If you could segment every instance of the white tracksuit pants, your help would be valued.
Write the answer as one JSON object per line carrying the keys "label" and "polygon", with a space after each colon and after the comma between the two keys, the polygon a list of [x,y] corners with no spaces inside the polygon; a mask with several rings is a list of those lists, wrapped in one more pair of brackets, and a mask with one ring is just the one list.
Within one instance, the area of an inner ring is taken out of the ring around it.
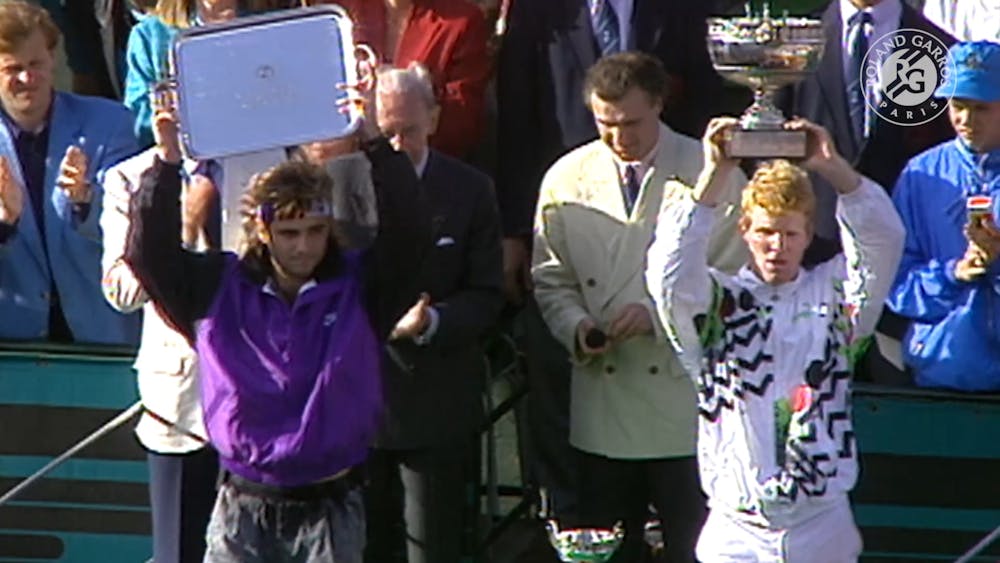
{"label": "white tracksuit pants", "polygon": [[850,563],[857,561],[862,549],[861,536],[855,524],[847,497],[835,504],[829,509],[789,529],[766,529],[739,522],[720,510],[712,510],[700,534],[696,549],[697,558],[702,563]]}

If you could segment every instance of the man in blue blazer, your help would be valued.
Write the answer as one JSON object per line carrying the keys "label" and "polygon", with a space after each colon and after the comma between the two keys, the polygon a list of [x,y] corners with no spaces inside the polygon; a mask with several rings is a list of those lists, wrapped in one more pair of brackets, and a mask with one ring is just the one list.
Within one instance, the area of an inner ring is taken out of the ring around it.
{"label": "man in blue blazer", "polygon": [[124,316],[111,308],[103,298],[101,287],[101,235],[98,222],[101,211],[100,178],[104,170],[137,150],[128,111],[111,101],[57,92],[53,89],[54,57],[60,34],[45,10],[21,0],[0,3],[0,340],[47,340],[104,344],[133,344],[138,340],[139,315]]}

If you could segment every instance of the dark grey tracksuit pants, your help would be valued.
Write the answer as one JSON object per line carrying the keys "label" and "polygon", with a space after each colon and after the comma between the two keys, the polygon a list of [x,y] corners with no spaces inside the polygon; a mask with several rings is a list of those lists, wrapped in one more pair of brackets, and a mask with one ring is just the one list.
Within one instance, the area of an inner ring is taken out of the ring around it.
{"label": "dark grey tracksuit pants", "polygon": [[365,538],[365,516],[360,486],[354,486],[342,495],[320,497],[308,500],[279,499],[253,495],[236,489],[226,482],[220,486],[207,534],[207,550],[204,563],[362,563]]}

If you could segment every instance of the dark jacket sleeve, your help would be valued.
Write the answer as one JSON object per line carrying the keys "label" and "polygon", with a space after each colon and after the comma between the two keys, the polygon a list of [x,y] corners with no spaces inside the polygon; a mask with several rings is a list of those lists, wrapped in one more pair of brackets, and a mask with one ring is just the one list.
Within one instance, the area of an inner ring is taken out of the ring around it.
{"label": "dark jacket sleeve", "polygon": [[183,249],[181,242],[181,212],[180,201],[181,187],[180,166],[162,162],[158,158],[152,167],[141,176],[139,189],[130,201],[131,220],[126,242],[125,259],[136,275],[158,310],[171,326],[187,337],[190,342],[194,341],[194,322],[205,315],[220,285],[225,256],[218,252],[202,254],[189,252]]}
{"label": "dark jacket sleeve", "polygon": [[491,182],[485,177],[482,190],[474,190],[477,194],[471,214],[470,230],[459,290],[433,305],[440,314],[438,329],[430,341],[431,346],[450,347],[470,346],[476,344],[495,323],[504,302],[501,291],[502,283],[502,259],[500,221]]}
{"label": "dark jacket sleeve", "polygon": [[417,274],[432,236],[427,206],[418,184],[418,179],[410,160],[402,153],[394,151],[386,139],[380,137],[364,144],[363,149],[372,164],[372,177],[378,209],[378,233],[366,259],[366,287],[368,312],[378,337],[382,340],[386,339],[397,321],[417,300],[419,293]]}
{"label": "dark jacket sleeve", "polygon": [[539,86],[546,63],[539,49],[536,28],[539,24],[531,19],[540,11],[533,0],[517,0],[511,4],[508,26],[499,54],[497,84],[498,122],[498,160],[501,164],[497,171],[497,193],[504,237],[527,236],[531,235],[538,190],[550,156],[545,152],[546,131],[538,125],[546,120],[541,114]]}
{"label": "dark jacket sleeve", "polygon": [[4,244],[13,237],[16,231],[17,223],[11,224],[0,222],[0,245]]}

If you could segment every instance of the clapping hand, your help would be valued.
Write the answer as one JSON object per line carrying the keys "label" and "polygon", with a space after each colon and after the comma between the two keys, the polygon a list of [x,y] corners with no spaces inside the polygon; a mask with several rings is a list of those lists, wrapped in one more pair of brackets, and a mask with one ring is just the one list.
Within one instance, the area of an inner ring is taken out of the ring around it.
{"label": "clapping hand", "polygon": [[430,322],[430,296],[426,293],[422,293],[417,303],[410,308],[396,324],[390,335],[390,340],[396,340],[404,338],[415,338],[424,332],[427,328]]}
{"label": "clapping hand", "polygon": [[88,161],[86,155],[78,146],[70,145],[67,149],[61,161],[59,168],[59,174],[56,181],[56,185],[63,190],[69,200],[75,204],[85,204],[91,201],[92,193],[91,186],[87,179]]}
{"label": "clapping hand", "polygon": [[21,188],[17,183],[10,168],[10,163],[7,157],[0,155],[0,223],[12,225],[18,221],[23,209],[23,194]]}

